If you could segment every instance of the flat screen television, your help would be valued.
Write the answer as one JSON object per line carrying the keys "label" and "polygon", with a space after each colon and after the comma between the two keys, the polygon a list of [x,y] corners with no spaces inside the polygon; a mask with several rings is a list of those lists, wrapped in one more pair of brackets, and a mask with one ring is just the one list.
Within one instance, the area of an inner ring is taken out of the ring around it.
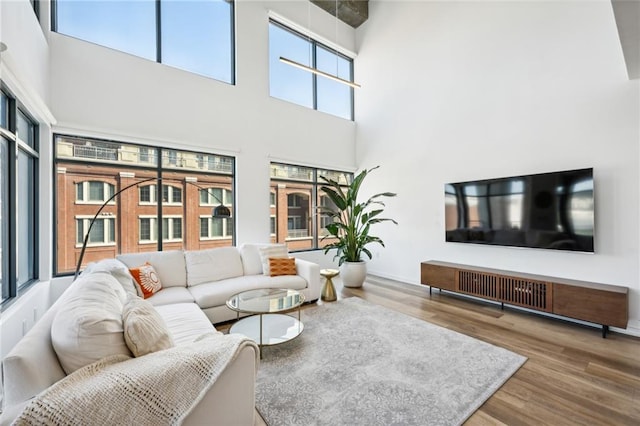
{"label": "flat screen television", "polygon": [[445,233],[447,242],[454,242],[589,252],[594,252],[594,201],[593,168],[582,169],[445,184]]}

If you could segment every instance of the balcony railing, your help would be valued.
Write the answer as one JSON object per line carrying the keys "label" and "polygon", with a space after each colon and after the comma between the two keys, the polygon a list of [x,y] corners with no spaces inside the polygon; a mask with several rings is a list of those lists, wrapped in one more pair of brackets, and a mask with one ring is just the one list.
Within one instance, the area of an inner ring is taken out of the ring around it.
{"label": "balcony railing", "polygon": [[74,149],[73,156],[76,157],[87,158],[100,160],[117,161],[117,150],[115,149],[92,146],[83,145],[74,145],[73,148]]}
{"label": "balcony railing", "polygon": [[307,229],[288,229],[287,233],[287,237],[290,238],[302,238],[309,237],[309,230]]}

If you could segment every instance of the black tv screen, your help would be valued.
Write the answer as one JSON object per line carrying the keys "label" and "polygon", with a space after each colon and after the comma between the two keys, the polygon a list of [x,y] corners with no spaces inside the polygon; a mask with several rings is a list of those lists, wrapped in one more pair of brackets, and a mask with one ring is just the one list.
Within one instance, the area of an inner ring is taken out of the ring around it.
{"label": "black tv screen", "polygon": [[594,252],[594,221],[593,168],[584,169],[445,184],[445,211],[446,241],[454,242],[523,247],[590,252]]}

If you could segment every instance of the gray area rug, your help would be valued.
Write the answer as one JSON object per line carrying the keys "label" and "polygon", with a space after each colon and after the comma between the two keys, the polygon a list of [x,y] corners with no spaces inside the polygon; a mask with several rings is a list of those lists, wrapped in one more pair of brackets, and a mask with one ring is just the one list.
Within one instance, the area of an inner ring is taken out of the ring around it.
{"label": "gray area rug", "polygon": [[268,425],[460,425],[491,396],[526,361],[525,357],[461,334],[353,297],[302,311],[305,330],[298,338],[283,344],[264,348],[257,380],[256,407]]}

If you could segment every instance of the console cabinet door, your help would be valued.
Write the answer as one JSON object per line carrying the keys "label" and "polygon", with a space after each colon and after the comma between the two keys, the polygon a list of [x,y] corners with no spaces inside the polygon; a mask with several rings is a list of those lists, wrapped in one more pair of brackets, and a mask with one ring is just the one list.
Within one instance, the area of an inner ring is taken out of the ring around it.
{"label": "console cabinet door", "polygon": [[627,328],[628,316],[628,305],[627,294],[618,292],[606,291],[590,288],[555,283],[554,285],[553,302],[553,313],[555,314],[583,320],[599,324],[613,326],[623,328]]}
{"label": "console cabinet door", "polygon": [[456,291],[456,269],[445,266],[442,266],[429,263],[421,263],[421,283],[433,287],[440,288],[445,290]]}

